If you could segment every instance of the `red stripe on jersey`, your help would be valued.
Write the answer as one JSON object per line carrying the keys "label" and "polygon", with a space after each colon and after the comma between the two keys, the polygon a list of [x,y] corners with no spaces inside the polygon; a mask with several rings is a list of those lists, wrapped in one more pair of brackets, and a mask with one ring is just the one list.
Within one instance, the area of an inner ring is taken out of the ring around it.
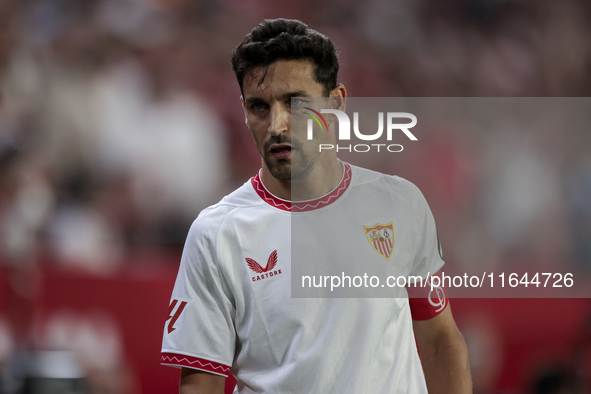
{"label": "red stripe on jersey", "polygon": [[185,367],[204,371],[223,376],[228,377],[230,373],[230,367],[223,364],[203,359],[190,356],[171,353],[161,353],[161,364],[166,365],[180,367]]}
{"label": "red stripe on jersey", "polygon": [[303,212],[321,208],[330,204],[339,198],[349,186],[351,179],[351,166],[347,163],[343,163],[344,167],[344,174],[339,185],[327,194],[317,199],[307,201],[293,202],[281,199],[275,196],[268,191],[261,181],[259,173],[251,179],[251,183],[256,193],[266,202],[273,207],[286,211]]}
{"label": "red stripe on jersey", "polygon": [[387,239],[386,242],[387,256],[390,256],[392,251],[393,245],[393,243],[391,239]]}

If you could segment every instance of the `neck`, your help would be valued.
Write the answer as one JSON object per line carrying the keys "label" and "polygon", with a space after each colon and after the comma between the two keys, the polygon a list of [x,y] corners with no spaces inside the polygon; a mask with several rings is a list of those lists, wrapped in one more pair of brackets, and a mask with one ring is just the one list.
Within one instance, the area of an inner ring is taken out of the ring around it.
{"label": "neck", "polygon": [[265,164],[263,163],[261,174],[261,180],[268,191],[279,198],[290,201],[302,201],[315,199],[324,196],[336,187],[342,179],[343,173],[343,166],[341,162],[336,159],[324,165],[320,163],[314,166],[313,170],[303,178],[296,180],[280,180],[272,176]]}

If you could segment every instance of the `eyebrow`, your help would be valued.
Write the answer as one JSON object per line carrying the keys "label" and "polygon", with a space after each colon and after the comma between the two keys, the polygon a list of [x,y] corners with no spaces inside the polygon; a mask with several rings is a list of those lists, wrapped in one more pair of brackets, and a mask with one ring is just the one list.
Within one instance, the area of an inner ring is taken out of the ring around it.
{"label": "eyebrow", "polygon": [[[296,97],[310,97],[310,95],[304,91],[296,91],[292,92],[289,92],[284,94],[280,96],[280,99],[284,99]],[[248,105],[260,102],[265,102],[265,100],[259,97],[251,97],[245,100],[246,105]]]}

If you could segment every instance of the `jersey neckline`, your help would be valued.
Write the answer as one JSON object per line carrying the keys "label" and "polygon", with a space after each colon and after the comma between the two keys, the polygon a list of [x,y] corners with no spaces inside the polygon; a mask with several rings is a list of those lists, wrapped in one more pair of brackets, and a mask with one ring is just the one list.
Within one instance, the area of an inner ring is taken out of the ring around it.
{"label": "jersey neckline", "polygon": [[268,191],[260,179],[260,172],[251,178],[251,183],[255,191],[263,201],[278,209],[290,212],[304,212],[322,208],[336,201],[346,190],[350,184],[351,180],[351,168],[349,164],[345,162],[342,162],[344,171],[340,182],[335,188],[325,195],[316,199],[310,200],[293,202],[279,198]]}

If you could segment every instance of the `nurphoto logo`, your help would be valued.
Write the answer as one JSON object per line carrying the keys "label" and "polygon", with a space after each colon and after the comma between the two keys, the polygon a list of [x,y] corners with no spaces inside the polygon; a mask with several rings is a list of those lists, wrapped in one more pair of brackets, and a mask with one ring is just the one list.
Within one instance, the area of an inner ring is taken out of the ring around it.
{"label": "nurphoto logo", "polygon": [[[318,112],[308,107],[303,107],[311,112],[303,112],[313,118],[307,120],[307,140],[313,140],[313,126],[314,120],[320,126],[321,130],[328,127],[327,123],[322,114],[332,114],[336,116],[339,124],[338,139],[341,141],[351,140],[351,123],[348,115],[344,111],[333,109],[322,109]],[[386,119],[386,137],[387,141],[392,141],[395,129],[401,131],[412,141],[417,141],[417,138],[409,130],[417,124],[417,120],[416,116],[410,113],[402,112],[387,112],[385,117]],[[399,144],[385,144],[373,143],[369,144],[342,145],[322,144],[319,145],[319,151],[333,149],[359,152],[369,152],[373,146],[378,153],[383,146],[389,152],[402,152],[403,146]],[[359,129],[359,112],[353,112],[353,130],[355,137],[363,141],[376,141],[384,134],[384,112],[378,112],[378,130],[372,134],[363,134]],[[404,123],[398,123],[400,119],[406,119],[411,121]]]}

